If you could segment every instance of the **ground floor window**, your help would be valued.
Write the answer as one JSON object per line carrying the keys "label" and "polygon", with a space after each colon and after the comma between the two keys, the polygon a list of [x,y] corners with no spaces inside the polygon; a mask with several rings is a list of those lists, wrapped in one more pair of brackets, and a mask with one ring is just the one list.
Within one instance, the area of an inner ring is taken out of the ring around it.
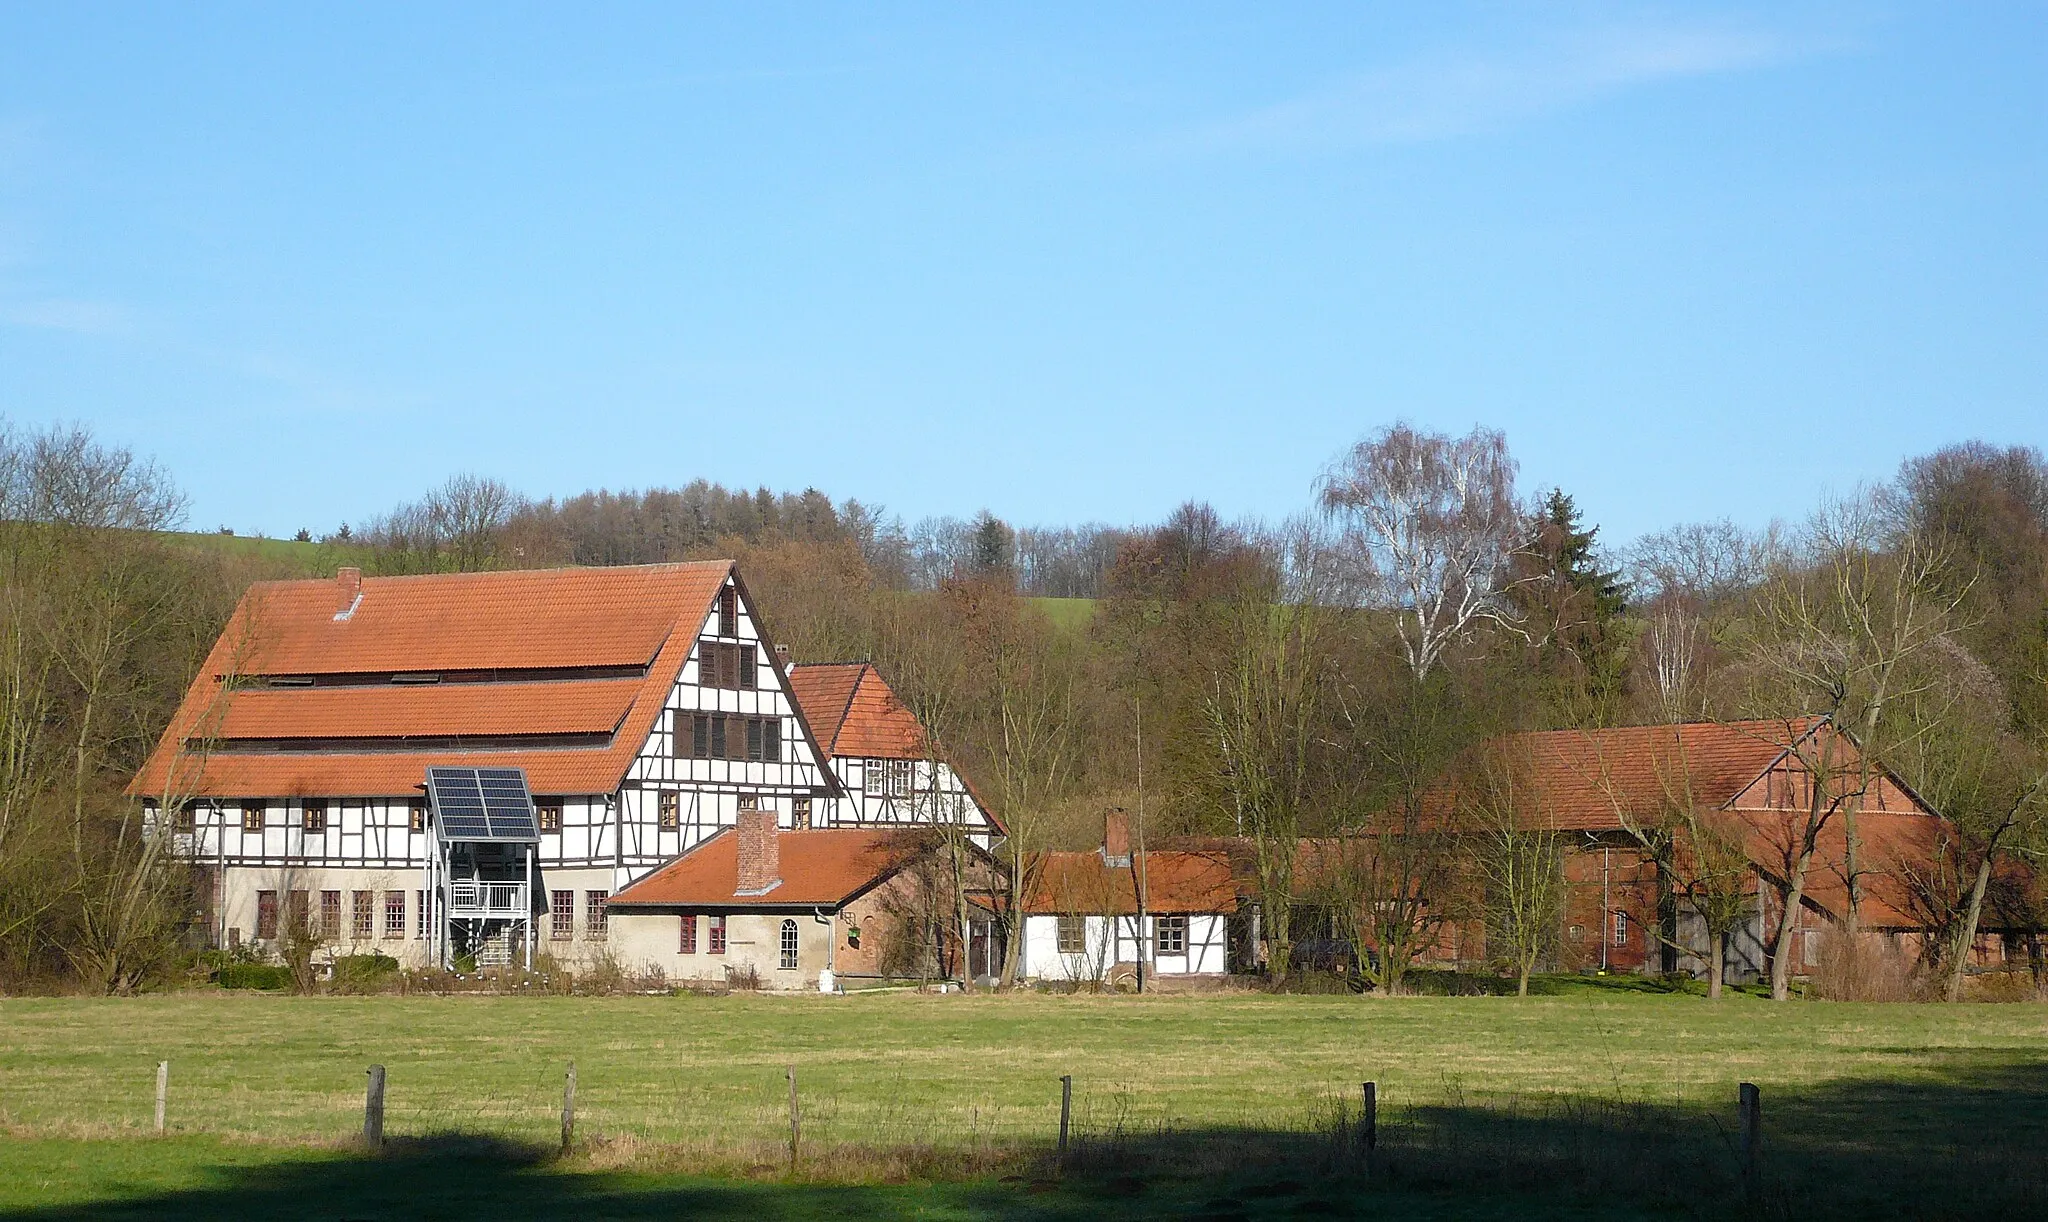
{"label": "ground floor window", "polygon": [[697,932],[698,922],[696,914],[683,914],[680,918],[679,953],[688,955],[697,953]]}
{"label": "ground floor window", "polygon": [[781,922],[780,939],[780,954],[779,969],[784,970],[795,970],[798,965],[799,933],[797,922],[792,919],[786,919]]}
{"label": "ground floor window", "polygon": [[368,940],[375,935],[375,897],[373,892],[365,890],[358,890],[353,892],[351,900],[351,930],[353,938],[357,940]]}
{"label": "ground floor window", "polygon": [[1078,915],[1061,915],[1056,918],[1057,924],[1057,951],[1062,954],[1080,954],[1086,951],[1085,918]]}
{"label": "ground floor window", "polygon": [[1628,945],[1628,914],[1623,911],[1615,911],[1614,916],[1614,923],[1613,946],[1620,947]]}
{"label": "ground floor window", "polygon": [[323,890],[321,894],[319,932],[322,936],[330,938],[339,938],[341,934],[342,893],[338,890]]}
{"label": "ground floor window", "polygon": [[607,935],[606,908],[609,893],[605,890],[591,890],[586,893],[586,937],[593,939],[603,938]]}
{"label": "ground floor window", "polygon": [[384,893],[384,923],[383,930],[385,938],[402,938],[405,933],[406,902],[404,892],[400,890],[389,890]]}
{"label": "ground floor window", "polygon": [[568,940],[573,936],[574,890],[553,890],[550,894],[550,937],[554,940]]}
{"label": "ground floor window", "polygon": [[1155,956],[1180,956],[1187,954],[1187,918],[1184,914],[1155,917]]}
{"label": "ground floor window", "polygon": [[278,900],[276,890],[258,890],[257,897],[256,937],[260,940],[274,940],[277,935]]}
{"label": "ground floor window", "polygon": [[427,938],[431,917],[429,894],[426,890],[416,890],[416,923],[415,936],[422,939]]}
{"label": "ground floor window", "polygon": [[722,915],[709,915],[707,919],[707,933],[708,953],[714,955],[722,955],[726,953],[726,917]]}

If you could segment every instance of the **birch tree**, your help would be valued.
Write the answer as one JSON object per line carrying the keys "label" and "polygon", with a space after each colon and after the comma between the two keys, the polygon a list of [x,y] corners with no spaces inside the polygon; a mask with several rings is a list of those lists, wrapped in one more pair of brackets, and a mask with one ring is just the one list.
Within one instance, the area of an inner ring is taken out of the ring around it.
{"label": "birch tree", "polygon": [[1355,445],[1323,475],[1320,492],[1322,510],[1341,525],[1371,604],[1392,611],[1402,653],[1416,679],[1424,678],[1440,663],[1448,649],[1484,621],[1513,624],[1519,617],[1503,594],[1513,555],[1527,543],[1529,521],[1515,499],[1516,467],[1501,433],[1480,428],[1461,438],[1420,432],[1398,423]]}

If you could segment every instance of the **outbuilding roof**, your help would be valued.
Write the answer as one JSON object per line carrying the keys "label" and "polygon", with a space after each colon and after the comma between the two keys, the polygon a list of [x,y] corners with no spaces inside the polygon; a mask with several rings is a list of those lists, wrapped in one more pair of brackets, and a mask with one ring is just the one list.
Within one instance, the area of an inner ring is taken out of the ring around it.
{"label": "outbuilding roof", "polygon": [[695,563],[390,577],[257,583],[245,594],[148,762],[129,787],[141,797],[407,796],[415,793],[427,764],[524,767],[532,791],[546,795],[615,791],[683,669],[717,592],[734,573],[730,560]]}
{"label": "outbuilding roof", "polygon": [[763,894],[740,895],[738,881],[738,831],[730,827],[699,843],[687,852],[609,899],[608,908],[724,908],[837,907],[854,899],[893,874],[917,852],[919,840],[900,831],[856,828],[785,830],[775,833],[781,883]]}
{"label": "outbuilding roof", "polygon": [[[1026,912],[1035,914],[1128,915],[1138,911],[1138,860],[1132,866],[1110,865],[1100,851],[1047,853],[1024,900]],[[1210,850],[1157,850],[1141,854],[1147,913],[1229,913],[1237,911],[1237,888],[1228,851],[1221,848]]]}
{"label": "outbuilding roof", "polygon": [[924,759],[929,749],[922,725],[870,662],[804,663],[790,669],[792,691],[828,755],[837,757]]}
{"label": "outbuilding roof", "polygon": [[1712,809],[1729,805],[1797,743],[1823,723],[1819,717],[1621,727],[1608,729],[1529,732],[1500,741],[1531,792],[1530,812],[1555,830],[1622,830],[1629,820],[1646,821],[1671,801],[1683,798],[1697,808]]}

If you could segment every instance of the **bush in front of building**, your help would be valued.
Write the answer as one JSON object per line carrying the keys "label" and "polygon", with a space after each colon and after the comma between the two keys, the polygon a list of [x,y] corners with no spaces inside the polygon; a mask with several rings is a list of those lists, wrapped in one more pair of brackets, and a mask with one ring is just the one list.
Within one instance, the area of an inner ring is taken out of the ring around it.
{"label": "bush in front of building", "polygon": [[378,952],[339,956],[332,961],[331,984],[333,991],[350,994],[382,993],[397,988],[400,965],[396,959]]}
{"label": "bush in front of building", "polygon": [[294,982],[290,969],[281,965],[252,962],[236,962],[223,965],[215,974],[215,982],[223,989],[249,989],[267,991],[286,991],[293,988]]}

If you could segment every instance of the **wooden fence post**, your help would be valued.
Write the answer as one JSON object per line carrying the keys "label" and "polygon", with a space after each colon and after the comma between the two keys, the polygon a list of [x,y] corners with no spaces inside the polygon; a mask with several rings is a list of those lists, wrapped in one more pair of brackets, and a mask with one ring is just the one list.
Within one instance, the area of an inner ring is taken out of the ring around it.
{"label": "wooden fence post", "polygon": [[372,1150],[382,1149],[383,1141],[384,1107],[386,1076],[385,1066],[373,1065],[367,1070],[368,1080],[366,1094],[363,1133],[363,1142]]}
{"label": "wooden fence post", "polygon": [[1068,1155],[1072,1090],[1072,1075],[1064,1075],[1060,1078],[1062,1089],[1060,1118],[1058,1136],[1057,1156],[1063,1169]]}
{"label": "wooden fence post", "polygon": [[160,1061],[157,1067],[154,1119],[154,1129],[159,1136],[165,1132],[168,1076],[168,1061]]}
{"label": "wooden fence post", "polygon": [[568,1063],[565,1080],[565,1087],[561,1117],[561,1152],[566,1155],[571,1149],[574,1137],[574,1120],[577,1079],[575,1064],[573,1060]]}
{"label": "wooden fence post", "polygon": [[1362,1110],[1360,1122],[1360,1139],[1368,1176],[1370,1176],[1377,1143],[1377,1098],[1376,1081],[1367,1081],[1362,1084]]}
{"label": "wooden fence post", "polygon": [[1739,1104],[1740,1108],[1742,1175],[1745,1196],[1753,1202],[1760,1196],[1761,1182],[1760,1154],[1761,1132],[1761,1115],[1760,1090],[1756,1084],[1744,1082],[1739,1084]]}
{"label": "wooden fence post", "polygon": [[786,1069],[788,1084],[789,1130],[789,1158],[790,1169],[793,1174],[798,1164],[800,1141],[800,1117],[797,1079],[793,1065],[788,1065]]}

